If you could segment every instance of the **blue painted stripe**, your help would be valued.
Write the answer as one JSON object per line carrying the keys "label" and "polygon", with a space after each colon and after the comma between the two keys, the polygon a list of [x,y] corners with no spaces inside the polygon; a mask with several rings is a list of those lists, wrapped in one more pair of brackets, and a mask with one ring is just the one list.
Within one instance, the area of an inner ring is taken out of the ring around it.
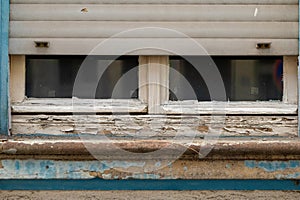
{"label": "blue painted stripe", "polygon": [[9,90],[9,86],[8,79],[9,75],[8,54],[8,39],[9,17],[9,0],[0,0],[1,1],[0,6],[1,15],[0,24],[0,35],[1,39],[0,50],[0,109],[0,134],[8,134],[9,126],[9,116],[8,118],[9,112],[9,96],[8,98]]}
{"label": "blue painted stripe", "polygon": [[27,180],[26,179],[20,180],[0,180],[0,190],[300,190],[299,180],[235,180],[105,180],[97,178],[96,179],[80,180],[70,180],[72,179],[64,180],[55,179],[47,180],[43,179]]}

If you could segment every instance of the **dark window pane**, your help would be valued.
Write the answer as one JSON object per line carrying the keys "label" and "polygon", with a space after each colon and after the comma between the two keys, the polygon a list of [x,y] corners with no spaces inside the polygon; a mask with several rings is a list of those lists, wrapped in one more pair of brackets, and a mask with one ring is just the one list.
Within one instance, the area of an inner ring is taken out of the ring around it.
{"label": "dark window pane", "polygon": [[[96,91],[92,96],[100,99],[105,98],[124,99],[137,98],[138,92],[137,93],[138,87],[138,56],[125,56],[113,61],[113,57],[95,56],[90,56],[85,60],[86,56],[26,56],[26,96],[30,97],[47,98],[71,98],[73,93],[73,88],[76,77],[80,67],[85,67],[83,68],[93,71],[89,75],[97,76],[97,68],[99,72],[105,67],[104,63],[112,62],[104,72],[98,83]],[[85,83],[94,84],[89,82],[90,80],[94,80],[93,77],[85,77]],[[83,91],[83,94],[77,97],[84,98],[90,98],[91,94],[85,96]]]}
{"label": "dark window pane", "polygon": [[[282,80],[283,66],[282,61],[282,57],[215,57],[212,58],[220,73],[224,83],[227,99],[231,101],[251,101],[260,100],[264,101],[273,100],[282,100],[282,93],[283,89]],[[170,100],[188,100],[211,101],[208,88],[203,79],[196,69],[188,62],[184,59],[179,57],[170,57],[170,64],[171,68],[170,73]],[[208,62],[208,57],[200,57],[201,61],[201,65],[205,64],[212,65],[211,61]]]}

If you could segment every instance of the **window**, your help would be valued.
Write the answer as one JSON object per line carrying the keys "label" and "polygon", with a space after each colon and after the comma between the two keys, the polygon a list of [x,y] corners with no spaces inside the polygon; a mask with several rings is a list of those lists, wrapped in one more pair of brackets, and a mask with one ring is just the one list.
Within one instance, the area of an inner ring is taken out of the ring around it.
{"label": "window", "polygon": [[[97,113],[95,116],[85,117],[88,121],[82,125],[69,115],[75,112],[72,103],[72,84],[77,69],[84,56],[26,56],[11,56],[11,80],[12,118],[12,133],[44,133],[55,134],[96,132],[117,135],[132,134],[136,135],[151,134],[159,136],[181,134],[180,130],[195,131],[200,134],[208,134],[210,117],[199,118],[199,114],[208,116],[212,114],[226,114],[229,125],[225,124],[220,133],[226,135],[238,135],[246,133],[252,135],[290,135],[295,133],[294,126],[286,125],[284,120],[277,124],[269,123],[272,117],[280,120],[280,115],[294,115],[297,111],[297,56],[271,57],[213,57],[224,80],[229,100],[223,101],[211,101],[203,96],[202,89],[206,87],[203,83],[195,90],[198,95],[197,99],[192,99],[180,90],[182,82],[175,79],[173,72],[177,70],[190,81],[192,85],[197,86],[198,77],[191,76],[194,74],[190,65],[180,57],[166,56],[129,56],[121,57],[110,65],[114,70],[125,66],[126,71],[116,70],[119,74],[113,73],[108,69],[104,81],[107,90],[109,95],[99,95],[99,99],[79,98],[79,111],[88,114]],[[131,87],[126,88],[124,97],[121,93],[115,98],[112,94],[112,86],[120,76],[138,64]],[[243,81],[247,83],[244,88],[240,89],[239,80],[241,74],[251,81]],[[246,117],[250,115],[266,115],[258,122],[256,117]],[[245,73],[237,68],[246,68],[254,73]],[[236,128],[231,132],[231,121]],[[61,81],[65,84],[55,85],[56,81]],[[103,59],[103,57],[94,57],[95,61]],[[281,61],[283,65],[283,73],[280,72]],[[272,73],[274,69],[278,70],[279,74]],[[229,115],[239,115],[238,119]],[[248,95],[240,96],[246,91]],[[218,65],[218,63],[226,63],[226,65]],[[249,124],[256,122],[247,129]],[[55,81],[50,77],[51,72]],[[286,131],[281,130],[283,125]]]}
{"label": "window", "polygon": [[[212,113],[212,106],[221,102],[211,101],[207,86],[203,79],[190,63],[181,57],[167,56],[123,56],[112,62],[103,75],[98,84],[95,96],[78,96],[83,99],[98,99],[99,105],[99,112],[113,112],[104,105],[114,101],[114,112],[118,111],[118,105],[121,112],[125,112],[127,106],[127,112],[146,112],[154,114],[164,113],[171,114],[208,114]],[[215,63],[223,79],[227,98],[223,103],[226,107],[226,114],[242,114],[251,111],[247,114],[271,113],[295,113],[297,95],[296,86],[296,74],[295,57],[216,57],[209,61],[204,57],[198,58],[205,64]],[[80,66],[84,60],[86,56],[27,56],[25,61],[25,56],[13,56],[12,61],[12,100],[17,103],[13,103],[13,112],[29,112],[43,113],[72,112],[72,94],[74,82]],[[88,56],[89,66],[92,70],[93,74],[97,74],[97,70],[103,61],[111,61],[112,57],[106,56]],[[128,78],[123,78],[130,70],[133,75]],[[189,83],[191,88],[187,91],[185,84]],[[187,108],[193,105],[198,105],[192,109]],[[194,98],[190,95],[194,93]]]}
{"label": "window", "polygon": [[[100,81],[99,81],[95,96],[96,99],[108,99],[112,98],[117,99],[138,99],[138,72],[137,68],[138,64],[138,57],[134,56],[128,57],[119,57],[116,61],[110,60],[114,58],[107,56],[53,56],[26,56],[26,97],[45,98],[72,98],[73,86],[79,69],[84,61],[91,72],[89,75],[96,76],[101,70],[106,62],[112,62],[101,77]],[[120,78],[129,71],[130,71],[131,76],[125,80]],[[89,82],[92,77],[86,77],[85,81]],[[78,98],[89,98],[83,94]],[[117,83],[119,87],[114,90]],[[122,81],[118,83],[119,80]]]}
{"label": "window", "polygon": [[[112,56],[70,56],[66,55],[54,56],[41,56],[32,55],[28,56],[12,56],[11,61],[11,70],[12,74],[11,83],[12,109],[12,113],[69,113],[76,112],[74,105],[74,97],[77,98],[76,105],[79,104],[80,112],[113,113],[143,113],[147,111],[147,107],[145,103],[139,100],[138,56],[121,56],[116,59]],[[88,73],[81,76],[82,83],[80,83],[77,92],[72,91],[81,66],[87,69]],[[96,90],[92,95],[88,90],[90,85],[96,85]],[[100,78],[99,82],[96,78]]]}
{"label": "window", "polygon": [[[169,63],[170,67],[160,67],[161,71],[157,70],[148,71],[150,78],[154,76],[161,86],[156,89],[158,95],[150,96],[160,100],[153,100],[149,99],[148,105],[150,110],[150,106],[156,108],[154,113],[177,114],[273,114],[295,114],[297,110],[296,101],[297,103],[297,61],[296,57],[289,56],[281,57],[266,57],[260,56],[252,57],[232,57],[234,56],[225,57],[215,56],[211,59],[208,57],[196,57],[191,56],[186,58],[198,59],[202,65],[198,67],[206,66],[209,70],[214,61],[218,69],[224,82],[227,99],[210,98],[208,88],[203,79],[195,70],[191,64],[183,58],[170,56],[160,64]],[[164,88],[167,84],[168,88]]]}
{"label": "window", "polygon": [[[213,57],[213,61],[218,69],[223,80],[226,92],[227,101],[266,101],[275,100],[282,101],[283,87],[282,81],[283,75],[283,62],[282,57]],[[183,100],[196,99],[199,101],[209,101],[211,100],[209,92],[204,80],[199,73],[189,62],[182,58],[178,57],[171,57],[170,62],[170,66],[172,70],[170,70],[170,100]],[[199,58],[201,64],[212,65],[212,61],[205,57]],[[185,85],[186,84],[190,84],[193,91],[189,91]],[[193,97],[193,92],[196,94]]]}

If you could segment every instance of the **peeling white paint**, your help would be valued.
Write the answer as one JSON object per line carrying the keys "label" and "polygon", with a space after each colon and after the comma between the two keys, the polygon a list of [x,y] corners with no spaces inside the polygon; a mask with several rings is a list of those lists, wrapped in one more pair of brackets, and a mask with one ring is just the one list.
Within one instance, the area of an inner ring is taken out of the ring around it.
{"label": "peeling white paint", "polygon": [[254,15],[254,17],[256,17],[258,13],[258,8],[255,8]]}

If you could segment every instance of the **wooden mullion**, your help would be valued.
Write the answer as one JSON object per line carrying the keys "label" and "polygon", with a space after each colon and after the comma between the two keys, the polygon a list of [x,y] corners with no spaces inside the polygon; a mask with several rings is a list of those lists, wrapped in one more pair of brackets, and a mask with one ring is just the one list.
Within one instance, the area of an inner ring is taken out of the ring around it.
{"label": "wooden mullion", "polygon": [[17,55],[19,56],[14,55],[12,56],[10,56],[10,98],[11,102],[22,102],[25,98],[25,56],[23,55]]}
{"label": "wooden mullion", "polygon": [[168,56],[140,56],[140,70],[139,77],[140,81],[139,81],[141,89],[139,93],[140,99],[146,101],[148,104],[148,114],[159,114],[163,112],[163,109],[161,108],[161,104],[169,100],[169,58]]}
{"label": "wooden mullion", "polygon": [[297,94],[298,96],[297,87],[297,56],[284,56],[283,59],[283,102],[285,103],[289,103],[296,104],[297,102]]}

